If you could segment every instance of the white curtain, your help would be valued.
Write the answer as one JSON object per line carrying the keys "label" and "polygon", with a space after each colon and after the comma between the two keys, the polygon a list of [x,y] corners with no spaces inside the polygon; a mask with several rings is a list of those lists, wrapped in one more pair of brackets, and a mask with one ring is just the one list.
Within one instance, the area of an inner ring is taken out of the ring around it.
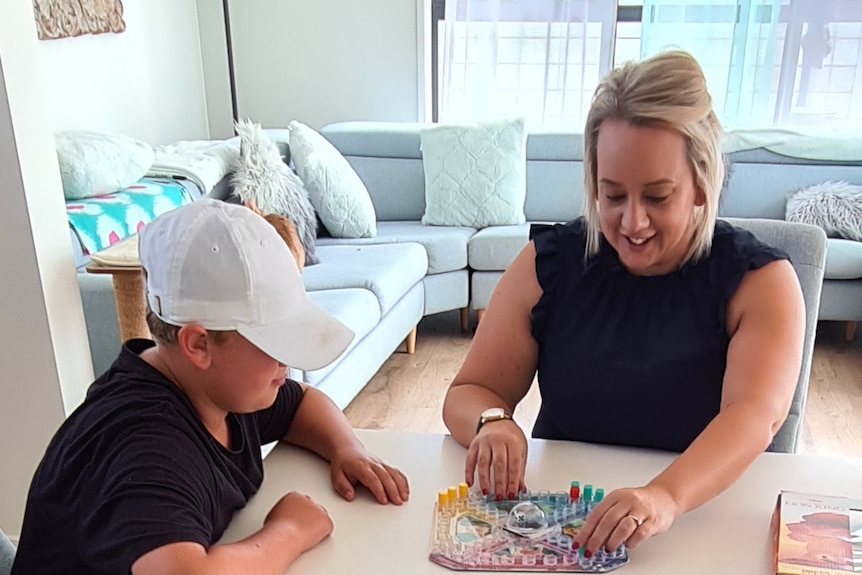
{"label": "white curtain", "polygon": [[438,29],[439,93],[439,121],[448,123],[467,122],[517,116],[524,117],[531,128],[582,130],[586,112],[595,87],[612,67],[617,0],[446,0],[444,19]]}
{"label": "white curtain", "polygon": [[641,58],[670,47],[679,47],[692,53],[703,67],[718,114],[728,127],[792,126],[797,127],[835,128],[862,127],[862,76],[859,62],[862,49],[862,0],[644,0],[641,36]]}

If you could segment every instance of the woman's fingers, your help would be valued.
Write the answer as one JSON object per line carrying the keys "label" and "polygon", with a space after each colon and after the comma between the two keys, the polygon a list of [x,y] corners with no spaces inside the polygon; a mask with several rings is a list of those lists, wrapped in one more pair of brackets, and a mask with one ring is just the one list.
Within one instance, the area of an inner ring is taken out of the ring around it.
{"label": "woman's fingers", "polygon": [[679,512],[674,500],[662,489],[652,486],[621,489],[612,492],[589,514],[576,538],[576,542],[592,554],[602,547],[609,551],[615,549],[624,543],[628,548],[634,548],[647,539],[668,529]]}
{"label": "woman's fingers", "polygon": [[479,443],[477,451],[477,472],[479,483],[479,487],[482,493],[486,495],[490,492],[491,486],[490,472],[493,455],[492,449],[489,443],[483,441]]}
{"label": "woman's fingers", "polygon": [[526,441],[519,427],[513,423],[510,427],[495,423],[498,428],[478,434],[469,447],[465,463],[465,474],[468,485],[473,485],[474,477],[478,480],[478,486],[483,494],[493,493],[497,499],[512,498],[523,488],[523,477],[526,459]]}

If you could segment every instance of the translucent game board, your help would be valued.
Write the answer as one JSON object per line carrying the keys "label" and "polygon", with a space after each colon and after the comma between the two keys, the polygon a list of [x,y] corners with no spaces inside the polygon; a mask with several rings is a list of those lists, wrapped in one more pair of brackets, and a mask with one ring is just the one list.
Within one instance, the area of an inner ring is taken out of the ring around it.
{"label": "translucent game board", "polygon": [[493,495],[485,496],[475,490],[469,490],[466,482],[439,492],[433,519],[430,560],[454,570],[503,571],[551,571],[585,573],[598,573],[610,571],[628,563],[628,555],[624,545],[613,551],[599,550],[589,558],[583,552],[572,548],[574,538],[587,515],[604,496],[602,488],[594,491],[591,485],[584,485],[582,493],[579,482],[572,482],[569,492],[552,493],[547,491],[519,493],[516,499],[496,501]]}

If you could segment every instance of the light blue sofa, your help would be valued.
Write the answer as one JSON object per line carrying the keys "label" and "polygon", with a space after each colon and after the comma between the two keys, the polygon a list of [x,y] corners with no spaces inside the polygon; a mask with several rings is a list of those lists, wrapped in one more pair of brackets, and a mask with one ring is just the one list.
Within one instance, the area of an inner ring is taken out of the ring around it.
{"label": "light blue sofa", "polygon": [[[303,278],[311,298],[354,331],[355,337],[346,351],[333,363],[321,369],[307,372],[291,370],[291,377],[308,382],[327,394],[342,410],[367,383],[385,361],[413,331],[425,313],[425,289],[423,281],[428,270],[428,257],[424,247],[416,243],[395,243],[376,245],[324,245],[316,250],[321,263],[304,268]],[[109,276],[78,273],[94,369],[98,375],[107,369],[119,351],[120,341],[112,285]]]}
{"label": "light blue sofa", "polygon": [[[530,223],[568,221],[581,215],[583,194],[583,140],[580,134],[550,133],[531,133],[527,141],[527,190],[525,206],[526,224],[518,226],[496,226],[479,230],[468,239],[467,258],[470,273],[470,304],[481,316],[501,275],[527,241]],[[321,131],[348,159],[368,186],[377,205],[400,203],[396,217],[413,221],[402,225],[416,225],[424,210],[424,184],[419,134],[422,124],[347,122],[326,126]],[[802,187],[830,180],[843,180],[862,185],[862,163],[819,162],[786,157],[761,148],[727,155],[729,177],[721,198],[719,216],[784,220],[786,194]],[[830,238],[828,242],[826,268],[819,314],[820,319],[848,322],[847,335],[851,338],[856,321],[862,319],[862,243]]]}
{"label": "light blue sofa", "polygon": [[[322,263],[305,268],[304,280],[311,297],[353,329],[358,335],[349,349],[333,364],[315,372],[292,373],[325,391],[342,409],[352,400],[425,315],[461,308],[463,325],[468,305],[482,314],[500,276],[527,241],[529,225],[492,227],[479,230],[463,227],[423,226],[420,221],[424,211],[424,177],[419,134],[422,124],[349,122],[326,125],[320,132],[346,157],[368,188],[378,218],[378,235],[367,240],[319,238],[317,251]],[[840,179],[862,184],[862,166],[804,162],[759,150],[730,155],[730,177],[721,202],[720,215],[726,217],[783,219],[786,193],[808,184]],[[528,222],[568,221],[580,215],[583,190],[582,137],[576,134],[534,133],[527,140],[527,190],[525,211]],[[819,319],[848,321],[851,326],[862,317],[862,243],[829,239]],[[95,371],[105,370],[117,353],[119,341],[112,290],[108,277],[80,274],[80,281]],[[268,130],[270,137],[279,142],[287,139],[287,130]]]}
{"label": "light blue sofa", "polygon": [[[352,329],[357,334],[348,349],[332,364],[321,369],[307,372],[291,370],[292,377],[306,381],[330,396],[340,408],[346,407],[394,351],[406,340],[408,353],[415,341],[417,324],[424,315],[460,308],[465,319],[469,301],[469,276],[467,264],[467,242],[477,230],[470,228],[434,228],[422,226],[418,220],[424,207],[424,195],[420,189],[417,198],[422,203],[418,208],[404,203],[402,198],[377,195],[370,186],[379,221],[377,237],[367,240],[344,240],[321,237],[316,250],[320,263],[304,268],[303,281],[312,299]],[[109,276],[87,274],[81,265],[78,274],[94,370],[98,374],[107,370],[121,348],[112,284]],[[287,130],[268,130],[270,137],[278,143],[285,141]],[[228,200],[229,190],[223,187],[210,196]],[[416,221],[409,221],[416,213]]]}

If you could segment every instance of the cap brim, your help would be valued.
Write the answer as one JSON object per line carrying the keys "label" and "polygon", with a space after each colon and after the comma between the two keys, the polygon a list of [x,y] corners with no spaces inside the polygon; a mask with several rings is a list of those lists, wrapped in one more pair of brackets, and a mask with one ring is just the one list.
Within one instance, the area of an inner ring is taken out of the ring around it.
{"label": "cap brim", "polygon": [[350,344],[355,336],[354,332],[310,300],[306,300],[301,310],[288,320],[263,326],[241,328],[236,331],[269,356],[290,367],[306,371],[311,371],[327,366],[340,356]]}

